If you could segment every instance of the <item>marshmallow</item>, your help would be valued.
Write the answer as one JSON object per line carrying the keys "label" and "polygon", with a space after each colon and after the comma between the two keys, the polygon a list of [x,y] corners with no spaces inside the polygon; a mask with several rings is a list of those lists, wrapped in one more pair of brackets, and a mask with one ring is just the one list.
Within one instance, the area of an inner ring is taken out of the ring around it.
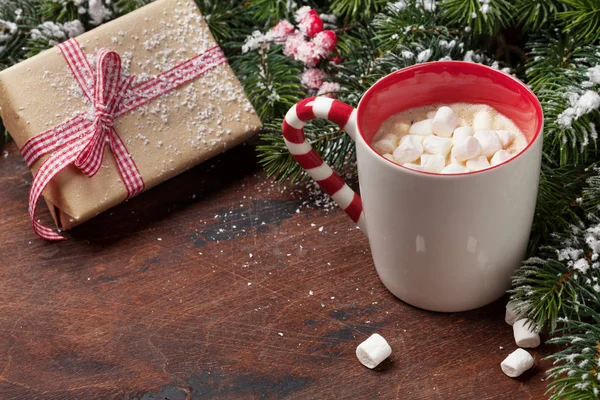
{"label": "marshmallow", "polygon": [[481,148],[481,154],[489,159],[498,151],[502,149],[502,145],[498,136],[495,131],[485,130],[476,130],[474,137],[480,142]]}
{"label": "marshmallow", "polygon": [[443,174],[455,174],[464,173],[468,172],[466,168],[460,164],[456,164],[452,163],[443,168],[441,172]]}
{"label": "marshmallow", "polygon": [[453,139],[454,143],[456,143],[458,139],[465,137],[473,136],[474,135],[474,131],[472,127],[468,126],[462,126],[457,128],[456,128],[453,133]]}
{"label": "marshmallow", "polygon": [[393,162],[395,162],[395,159],[394,159],[392,154],[386,153],[388,154],[383,154],[383,158],[384,157],[389,160]]}
{"label": "marshmallow", "polygon": [[394,127],[393,132],[397,135],[403,135],[407,133],[408,133],[409,129],[410,129],[411,125],[403,122],[398,122],[394,124]]}
{"label": "marshmallow", "polygon": [[[401,144],[406,140],[417,140],[421,143],[423,143],[424,139],[428,136],[418,135],[406,135],[401,138],[399,143]],[[411,139],[408,139],[409,138]]]}
{"label": "marshmallow", "polygon": [[431,135],[424,138],[423,144],[424,152],[429,154],[440,155],[446,158],[450,152],[452,148],[452,139],[439,137],[434,135]]}
{"label": "marshmallow", "polygon": [[458,164],[464,166],[466,165],[466,163],[461,161],[458,161],[458,160],[454,158],[455,157],[451,155],[450,158],[450,163],[453,164]]}
{"label": "marshmallow", "polygon": [[512,156],[508,151],[504,150],[500,150],[495,153],[490,162],[492,166],[500,164],[510,159]]}
{"label": "marshmallow", "polygon": [[424,169],[425,172],[440,173],[444,169],[445,165],[445,157],[440,155],[431,155],[423,154],[421,157],[421,165]]}
{"label": "marshmallow", "polygon": [[475,137],[471,136],[465,136],[457,139],[453,148],[452,149],[452,155],[456,160],[461,161],[466,161],[474,158],[480,155],[482,149],[479,141]]}
{"label": "marshmallow", "polygon": [[469,171],[476,171],[488,168],[490,167],[490,165],[486,157],[484,156],[478,156],[478,157],[471,159],[466,162],[466,166]]}
{"label": "marshmallow", "polygon": [[505,130],[498,130],[496,132],[499,138],[503,148],[505,149],[515,140],[516,136],[513,132]]}
{"label": "marshmallow", "polygon": [[520,347],[529,348],[534,348],[540,345],[540,339],[539,335],[535,330],[535,324],[531,324],[527,319],[520,319],[513,323],[513,331],[516,344]]}
{"label": "marshmallow", "polygon": [[516,309],[516,303],[512,301],[511,301],[506,304],[505,321],[506,323],[512,326],[515,322],[517,320],[518,316]]}
{"label": "marshmallow", "polygon": [[380,335],[375,333],[356,347],[356,356],[362,364],[368,368],[373,369],[392,354],[392,349],[384,338]]}
{"label": "marshmallow", "polygon": [[402,164],[411,162],[417,160],[423,153],[423,146],[418,139],[413,138],[412,139],[410,135],[405,137],[406,138],[393,152],[393,156],[396,162]]}
{"label": "marshmallow", "polygon": [[480,130],[487,130],[492,129],[493,122],[492,117],[490,113],[486,111],[480,111],[475,114],[473,124],[475,131]]}
{"label": "marshmallow", "polygon": [[410,134],[421,135],[432,135],[433,133],[431,125],[432,120],[431,119],[428,119],[414,123],[410,128],[409,131]]}
{"label": "marshmallow", "polygon": [[406,163],[401,165],[410,169],[412,169],[418,171],[424,171],[424,169],[421,165],[410,163]]}
{"label": "marshmallow", "polygon": [[458,115],[449,107],[443,106],[438,109],[431,123],[433,133],[439,136],[448,138],[451,137],[454,130],[458,124]]}
{"label": "marshmallow", "polygon": [[501,366],[502,371],[508,376],[514,378],[518,377],[524,372],[532,367],[534,363],[533,357],[525,350],[519,348],[513,352],[502,361]]}
{"label": "marshmallow", "polygon": [[381,139],[374,143],[373,146],[376,151],[380,153],[391,153],[396,149],[397,145],[391,140],[386,138],[387,139]]}

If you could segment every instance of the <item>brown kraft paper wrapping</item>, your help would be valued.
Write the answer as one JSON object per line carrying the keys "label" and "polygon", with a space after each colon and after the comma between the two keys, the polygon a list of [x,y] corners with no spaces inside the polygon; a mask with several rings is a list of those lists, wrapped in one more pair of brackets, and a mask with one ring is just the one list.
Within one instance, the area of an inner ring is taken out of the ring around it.
{"label": "brown kraft paper wrapping", "polygon": [[[214,68],[195,80],[152,101],[115,120],[115,129],[125,143],[143,178],[146,190],[246,140],[261,128],[261,123],[229,65],[225,63]],[[78,41],[94,67],[94,58],[98,49],[103,48],[115,51],[122,57],[123,70],[140,77],[157,74],[217,45],[193,0],[158,0],[153,3],[77,37]],[[0,73],[0,114],[7,129],[20,149],[30,138],[90,108],[59,50],[52,48]],[[90,179],[72,165],[57,175],[44,192],[44,197],[58,228],[66,230],[124,201],[128,194],[119,174],[111,150],[106,149],[100,172]],[[44,156],[31,167],[34,174],[48,156]]]}

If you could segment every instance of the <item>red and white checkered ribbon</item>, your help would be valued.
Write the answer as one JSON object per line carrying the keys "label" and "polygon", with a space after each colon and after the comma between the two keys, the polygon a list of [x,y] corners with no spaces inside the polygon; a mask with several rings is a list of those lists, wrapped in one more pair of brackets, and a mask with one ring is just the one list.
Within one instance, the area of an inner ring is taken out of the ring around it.
{"label": "red and white checkered ribbon", "polygon": [[93,177],[101,167],[105,146],[108,144],[113,154],[129,198],[141,193],[144,189],[143,179],[124,143],[114,128],[114,121],[119,117],[154,99],[195,79],[219,65],[227,61],[220,48],[215,46],[136,86],[132,86],[133,76],[122,75],[121,59],[118,53],[104,49],[99,50],[96,55],[96,67],[94,71],[76,39],[71,39],[58,46],[85,96],[93,106],[91,111],[86,111],[28,140],[20,150],[29,167],[45,154],[53,153],[41,166],[35,175],[29,197],[29,212],[35,232],[44,239],[57,241],[66,239],[35,219],[37,203],[45,188],[56,175],[70,165],[74,165],[89,177]]}

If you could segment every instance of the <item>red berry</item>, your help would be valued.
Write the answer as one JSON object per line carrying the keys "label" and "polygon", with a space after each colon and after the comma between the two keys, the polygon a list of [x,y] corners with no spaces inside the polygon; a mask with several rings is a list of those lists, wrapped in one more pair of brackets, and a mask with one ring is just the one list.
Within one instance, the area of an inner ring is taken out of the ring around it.
{"label": "red berry", "polygon": [[286,20],[282,19],[278,24],[271,29],[271,31],[276,38],[281,39],[288,35],[293,33],[294,31],[294,26]]}
{"label": "red berry", "polygon": [[319,50],[325,53],[334,51],[337,45],[337,36],[335,32],[330,30],[325,30],[320,32],[315,36],[314,41]]}
{"label": "red berry", "polygon": [[309,37],[313,37],[323,30],[323,21],[315,10],[311,9],[298,24],[300,31],[304,34]]}

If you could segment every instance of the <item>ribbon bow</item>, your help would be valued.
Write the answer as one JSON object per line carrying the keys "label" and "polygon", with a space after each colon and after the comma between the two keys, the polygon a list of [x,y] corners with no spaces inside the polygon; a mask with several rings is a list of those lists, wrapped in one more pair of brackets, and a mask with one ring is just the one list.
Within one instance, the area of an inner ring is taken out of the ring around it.
{"label": "ribbon bow", "polygon": [[156,98],[193,80],[226,61],[225,57],[219,47],[215,46],[136,86],[132,86],[135,77],[122,75],[121,57],[116,52],[102,49],[97,52],[97,61],[95,71],[76,40],[71,39],[58,46],[81,89],[92,106],[91,110],[82,113],[28,140],[20,150],[30,168],[43,155],[54,152],[41,166],[35,175],[29,197],[29,211],[35,233],[48,240],[63,240],[66,239],[35,219],[36,205],[45,188],[56,175],[69,165],[74,165],[86,175],[92,177],[98,172],[102,164],[105,148],[108,144],[114,156],[119,173],[128,192],[128,199],[144,191],[144,181],[125,145],[115,129],[114,123],[117,118]]}

